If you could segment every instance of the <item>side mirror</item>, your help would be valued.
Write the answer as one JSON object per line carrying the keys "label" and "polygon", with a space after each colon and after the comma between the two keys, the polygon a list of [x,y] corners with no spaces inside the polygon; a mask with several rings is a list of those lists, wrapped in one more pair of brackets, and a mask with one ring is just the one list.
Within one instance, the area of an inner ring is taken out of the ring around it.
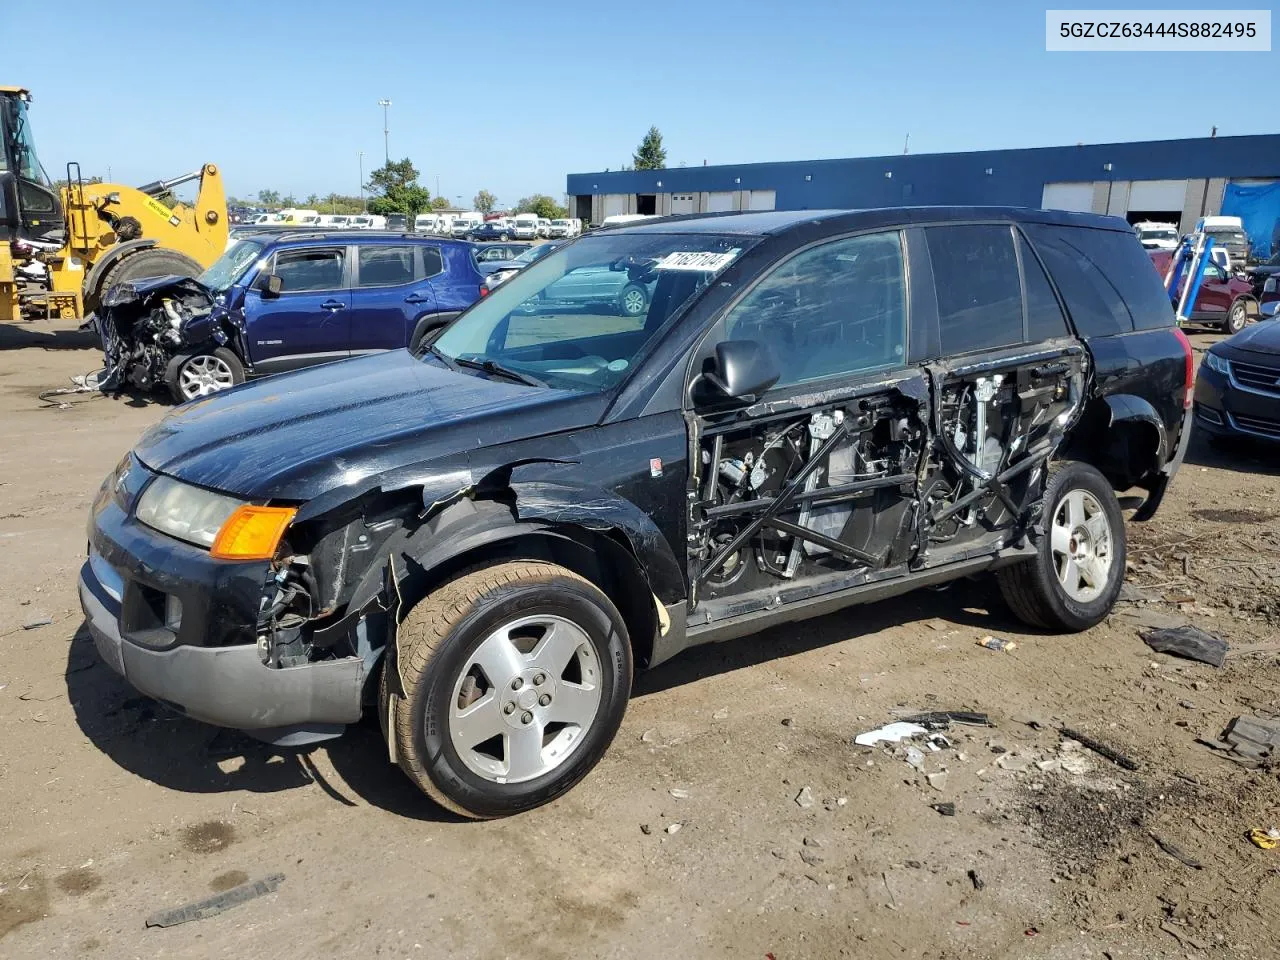
{"label": "side mirror", "polygon": [[283,290],[283,281],[278,275],[272,274],[267,274],[260,278],[256,285],[260,292],[263,299],[274,299],[279,297]]}
{"label": "side mirror", "polygon": [[694,406],[747,405],[753,403],[780,378],[781,372],[776,357],[768,347],[755,340],[729,340],[717,344],[714,357],[706,360],[702,374],[694,383]]}

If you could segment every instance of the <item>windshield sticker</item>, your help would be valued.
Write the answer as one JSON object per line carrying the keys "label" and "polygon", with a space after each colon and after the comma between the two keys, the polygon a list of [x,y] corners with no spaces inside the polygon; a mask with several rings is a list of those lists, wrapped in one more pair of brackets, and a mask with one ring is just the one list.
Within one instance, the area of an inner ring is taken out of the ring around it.
{"label": "windshield sticker", "polygon": [[737,247],[726,252],[672,252],[657,262],[655,266],[659,270],[678,270],[708,272],[717,272],[725,268],[741,251]]}

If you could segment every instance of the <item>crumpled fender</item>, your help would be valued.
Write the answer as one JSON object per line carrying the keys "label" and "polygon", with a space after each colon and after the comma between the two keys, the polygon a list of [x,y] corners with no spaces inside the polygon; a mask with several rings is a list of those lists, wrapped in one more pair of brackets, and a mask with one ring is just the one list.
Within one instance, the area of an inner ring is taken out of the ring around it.
{"label": "crumpled fender", "polygon": [[1156,430],[1158,438],[1158,446],[1157,451],[1158,465],[1162,465],[1170,454],[1165,423],[1150,403],[1142,397],[1130,394],[1115,394],[1106,396],[1105,400],[1110,412],[1110,428],[1125,423],[1146,423]]}
{"label": "crumpled fender", "polygon": [[649,516],[624,498],[599,488],[576,486],[533,480],[525,481],[513,480],[509,486],[515,495],[515,509],[519,520],[535,520],[554,525],[569,525],[606,533],[618,531],[625,537],[649,582],[651,590],[665,605],[685,600],[686,590],[681,568],[666,539]]}

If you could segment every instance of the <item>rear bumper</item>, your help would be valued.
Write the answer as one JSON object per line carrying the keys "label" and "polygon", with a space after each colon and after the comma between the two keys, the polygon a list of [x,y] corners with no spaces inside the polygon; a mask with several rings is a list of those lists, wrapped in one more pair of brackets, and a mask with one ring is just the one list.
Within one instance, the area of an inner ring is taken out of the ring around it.
{"label": "rear bumper", "polygon": [[96,647],[106,664],[143,694],[164,702],[182,713],[206,723],[250,731],[266,739],[280,740],[303,729],[333,734],[360,717],[365,665],[359,658],[346,658],[275,670],[263,664],[254,643],[212,648],[178,644],[163,650],[144,647],[123,638],[120,627],[120,603],[102,583],[89,562],[84,563],[79,578],[80,602]]}

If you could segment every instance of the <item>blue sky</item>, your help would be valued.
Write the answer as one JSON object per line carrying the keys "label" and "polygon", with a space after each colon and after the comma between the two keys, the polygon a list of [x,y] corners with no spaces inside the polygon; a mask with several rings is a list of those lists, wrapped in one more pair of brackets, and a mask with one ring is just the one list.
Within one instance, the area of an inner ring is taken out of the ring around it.
{"label": "blue sky", "polygon": [[[912,153],[1196,136],[1276,132],[1276,118],[1246,91],[1249,79],[1276,75],[1277,53],[1221,54],[1046,53],[1043,6],[1024,2],[824,2],[820,0],[610,3],[575,0],[444,2],[293,0],[103,3],[64,0],[21,5],[25,28],[6,45],[0,83],[29,86],[43,163],[54,178],[72,158],[88,173],[136,184],[219,162],[230,192],[245,197],[264,187],[297,194],[355,193],[359,183],[357,151],[365,151],[365,175],[384,158],[380,98],[390,98],[390,155],[412,158],[427,189],[469,202],[485,187],[507,204],[536,191],[562,196],[566,173],[620,168],[651,123],[662,131],[672,166],[900,153],[908,132]],[[1172,78],[1202,71],[1203,80],[1184,83],[1175,103]]]}

